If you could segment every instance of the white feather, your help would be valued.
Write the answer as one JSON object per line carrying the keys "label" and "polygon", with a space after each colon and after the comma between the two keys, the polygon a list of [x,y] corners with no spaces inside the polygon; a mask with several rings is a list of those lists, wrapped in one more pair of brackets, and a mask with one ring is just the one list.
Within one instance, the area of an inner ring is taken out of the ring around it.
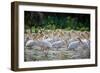
{"label": "white feather", "polygon": [[90,43],[89,40],[84,39],[80,40],[82,41],[82,44],[80,44],[80,41],[74,41],[69,43],[68,48],[69,49],[77,49],[78,47],[83,45],[83,47],[88,48],[90,47]]}

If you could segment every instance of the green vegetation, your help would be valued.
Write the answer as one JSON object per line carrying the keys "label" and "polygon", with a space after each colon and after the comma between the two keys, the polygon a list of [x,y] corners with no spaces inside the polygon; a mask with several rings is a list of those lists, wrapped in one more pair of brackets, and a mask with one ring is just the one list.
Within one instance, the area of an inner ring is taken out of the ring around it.
{"label": "green vegetation", "polygon": [[25,15],[24,13],[25,17],[24,19],[25,23],[25,31],[26,33],[28,29],[32,32],[38,32],[38,30],[43,29],[48,30],[46,29],[53,30],[57,29],[72,30],[87,31],[90,31],[90,15],[88,14],[78,14],[64,13],[57,13],[43,12],[39,12],[25,11]]}

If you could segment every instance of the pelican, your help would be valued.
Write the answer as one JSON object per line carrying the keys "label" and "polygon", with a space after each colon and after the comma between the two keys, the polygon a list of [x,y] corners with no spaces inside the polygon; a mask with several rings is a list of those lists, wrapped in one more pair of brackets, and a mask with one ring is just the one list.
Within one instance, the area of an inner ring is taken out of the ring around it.
{"label": "pelican", "polygon": [[74,50],[78,48],[80,46],[82,46],[84,48],[90,48],[90,41],[85,39],[80,40],[82,41],[74,41],[69,43],[68,48],[69,49]]}
{"label": "pelican", "polygon": [[60,41],[56,41],[52,43],[52,47],[57,48],[62,48],[65,44],[66,43],[62,40],[58,40]]}
{"label": "pelican", "polygon": [[39,41],[29,40],[26,44],[27,47],[31,47],[31,48],[35,46],[41,47],[42,50],[48,50],[46,49],[52,48],[52,44],[50,42],[43,40]]}

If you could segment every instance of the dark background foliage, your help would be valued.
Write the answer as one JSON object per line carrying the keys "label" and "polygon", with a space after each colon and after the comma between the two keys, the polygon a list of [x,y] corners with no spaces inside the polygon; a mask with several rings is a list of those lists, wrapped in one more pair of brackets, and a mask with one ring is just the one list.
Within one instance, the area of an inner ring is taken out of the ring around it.
{"label": "dark background foliage", "polygon": [[24,14],[25,28],[25,30],[30,29],[32,33],[33,32],[35,32],[31,30],[35,30],[35,31],[39,29],[48,29],[53,30],[58,29],[73,30],[86,31],[90,31],[90,14],[83,14],[69,13],[62,13],[48,12],[39,12],[29,11],[25,11]]}

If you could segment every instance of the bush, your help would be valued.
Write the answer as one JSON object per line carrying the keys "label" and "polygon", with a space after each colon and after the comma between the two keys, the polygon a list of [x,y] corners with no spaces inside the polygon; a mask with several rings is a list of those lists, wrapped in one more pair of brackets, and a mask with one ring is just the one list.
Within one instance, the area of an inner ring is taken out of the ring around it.
{"label": "bush", "polygon": [[80,31],[86,31],[86,29],[87,28],[84,27],[80,28]]}

